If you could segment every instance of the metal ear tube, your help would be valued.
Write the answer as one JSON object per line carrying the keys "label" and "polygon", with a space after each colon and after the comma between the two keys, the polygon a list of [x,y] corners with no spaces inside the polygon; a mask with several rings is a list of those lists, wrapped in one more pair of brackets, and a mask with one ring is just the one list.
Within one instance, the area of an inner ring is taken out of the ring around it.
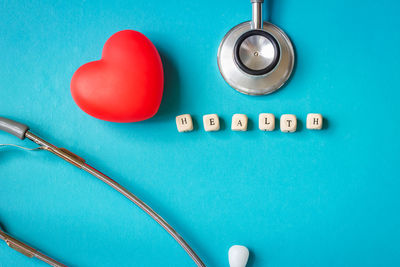
{"label": "metal ear tube", "polygon": [[38,251],[32,247],[20,241],[9,235],[0,228],[0,239],[5,241],[9,247],[17,251],[30,258],[34,257],[42,261],[47,263],[52,266],[59,267],[67,267],[67,266],[53,259]]}
{"label": "metal ear tube", "polygon": [[[25,139],[26,138],[38,144],[42,149],[50,152],[70,163],[94,176],[113,188],[123,195],[149,215],[173,237],[199,267],[204,267],[205,265],[200,258],[184,239],[159,215],[140,199],[125,188],[109,177],[84,162],[85,160],[64,148],[57,147],[41,138],[30,131],[28,126],[2,117],[0,117],[0,129],[9,133],[21,139]],[[52,266],[66,266],[53,260],[53,262],[49,261],[47,256],[43,257],[43,254],[33,254],[33,249],[19,241],[12,238],[4,232],[0,230],[0,238],[6,241],[11,247],[24,254],[30,256],[32,255],[37,257],[37,258],[50,264],[60,264]],[[23,248],[18,250],[17,248]]]}

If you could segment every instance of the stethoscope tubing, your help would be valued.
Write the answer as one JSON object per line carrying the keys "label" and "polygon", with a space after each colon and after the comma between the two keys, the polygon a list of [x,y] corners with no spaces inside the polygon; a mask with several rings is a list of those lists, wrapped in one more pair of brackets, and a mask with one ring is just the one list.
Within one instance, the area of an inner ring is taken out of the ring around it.
{"label": "stethoscope tubing", "polygon": [[6,233],[0,229],[0,239],[4,240],[7,244],[8,246],[21,253],[28,257],[32,258],[34,257],[52,266],[57,267],[67,267],[67,266],[53,259],[37,250],[30,246],[20,241]]}
{"label": "stethoscope tubing", "polygon": [[[13,135],[21,139],[22,140],[26,138],[34,142],[39,145],[39,147],[31,150],[39,149],[48,151],[68,162],[92,175],[107,184],[127,198],[150,216],[174,238],[193,260],[197,266],[202,267],[206,266],[200,258],[185,240],[158,214],[149,206],[128,190],[112,179],[94,168],[85,162],[85,160],[64,148],[60,148],[48,142],[31,132],[28,126],[12,120],[0,116],[0,129]],[[10,236],[0,229],[0,239],[4,240],[10,247],[29,257],[35,257],[51,265],[56,266],[63,267],[66,266],[54,260],[24,243]]]}
{"label": "stethoscope tubing", "polygon": [[110,178],[95,169],[89,165],[86,164],[81,168],[85,171],[91,174],[116,190],[127,198],[135,204],[150,216],[170,234],[181,246],[188,254],[199,267],[205,267],[205,265],[199,257],[183,238],[179,234],[158,214],[145,203],[129,191]]}
{"label": "stethoscope tubing", "polygon": [[90,174],[99,179],[123,195],[145,212],[150,216],[172,236],[188,254],[196,264],[197,266],[201,267],[205,267],[205,265],[200,258],[183,238],[176,232],[172,226],[167,223],[164,219],[145,203],[132,193],[128,190],[112,179],[94,168],[90,165],[86,164],[84,160],[71,152],[63,148],[59,148],[55,146],[44,140],[38,136],[29,131],[25,132],[25,137],[36,143],[44,149],[56,155],[74,165]]}

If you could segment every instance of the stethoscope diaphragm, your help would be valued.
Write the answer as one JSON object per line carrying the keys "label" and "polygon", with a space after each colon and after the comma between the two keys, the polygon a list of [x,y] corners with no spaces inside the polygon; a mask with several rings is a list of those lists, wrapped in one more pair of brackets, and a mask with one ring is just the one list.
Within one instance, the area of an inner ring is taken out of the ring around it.
{"label": "stethoscope diaphragm", "polygon": [[280,55],[280,51],[278,43],[272,35],[265,31],[259,30],[251,30],[251,31],[244,33],[237,41],[235,45],[234,52],[234,58],[237,65],[245,72],[251,75],[262,75],[270,72],[278,64]]}

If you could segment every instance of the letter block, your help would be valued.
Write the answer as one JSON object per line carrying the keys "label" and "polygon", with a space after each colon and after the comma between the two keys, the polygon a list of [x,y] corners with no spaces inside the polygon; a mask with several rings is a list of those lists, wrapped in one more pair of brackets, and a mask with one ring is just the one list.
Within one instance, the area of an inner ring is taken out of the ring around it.
{"label": "letter block", "polygon": [[248,117],[244,114],[234,114],[232,118],[232,122],[231,129],[234,131],[247,131]]}
{"label": "letter block", "polygon": [[295,115],[289,114],[285,114],[281,116],[280,121],[280,127],[282,132],[295,132],[297,128],[297,119]]}
{"label": "letter block", "polygon": [[179,132],[185,132],[192,131],[193,129],[193,123],[192,118],[190,114],[184,114],[176,117],[176,122],[177,128]]}
{"label": "letter block", "polygon": [[263,131],[273,131],[275,128],[275,117],[273,114],[269,113],[262,113],[260,114],[259,115],[259,129]]}
{"label": "letter block", "polygon": [[220,129],[220,125],[219,118],[217,114],[209,114],[203,116],[203,122],[205,131],[209,132],[210,131],[219,131]]}
{"label": "letter block", "polygon": [[306,124],[307,129],[314,130],[321,130],[323,125],[323,118],[321,114],[314,113],[310,113],[307,115],[307,119]]}

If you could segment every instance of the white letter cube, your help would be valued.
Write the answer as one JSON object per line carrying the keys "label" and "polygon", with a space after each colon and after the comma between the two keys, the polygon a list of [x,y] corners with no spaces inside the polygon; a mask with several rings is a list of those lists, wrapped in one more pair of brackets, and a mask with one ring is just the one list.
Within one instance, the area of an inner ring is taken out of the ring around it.
{"label": "white letter cube", "polygon": [[191,117],[190,114],[184,114],[176,117],[176,122],[177,128],[179,132],[185,132],[192,131],[193,129],[193,122]]}
{"label": "white letter cube", "polygon": [[307,129],[316,130],[321,130],[323,125],[323,118],[321,114],[311,113],[310,112],[307,116],[307,118],[306,125]]}
{"label": "white letter cube", "polygon": [[259,129],[265,131],[273,131],[275,128],[275,117],[273,114],[269,113],[262,113],[260,114],[259,115]]}
{"label": "white letter cube", "polygon": [[209,114],[203,116],[203,122],[205,131],[219,131],[220,129],[220,125],[219,118],[217,114]]}
{"label": "white letter cube", "polygon": [[295,132],[297,128],[297,119],[295,115],[289,114],[285,114],[281,116],[280,121],[280,127],[282,132]]}
{"label": "white letter cube", "polygon": [[244,114],[234,114],[232,118],[232,122],[231,129],[234,131],[247,131],[248,117]]}

